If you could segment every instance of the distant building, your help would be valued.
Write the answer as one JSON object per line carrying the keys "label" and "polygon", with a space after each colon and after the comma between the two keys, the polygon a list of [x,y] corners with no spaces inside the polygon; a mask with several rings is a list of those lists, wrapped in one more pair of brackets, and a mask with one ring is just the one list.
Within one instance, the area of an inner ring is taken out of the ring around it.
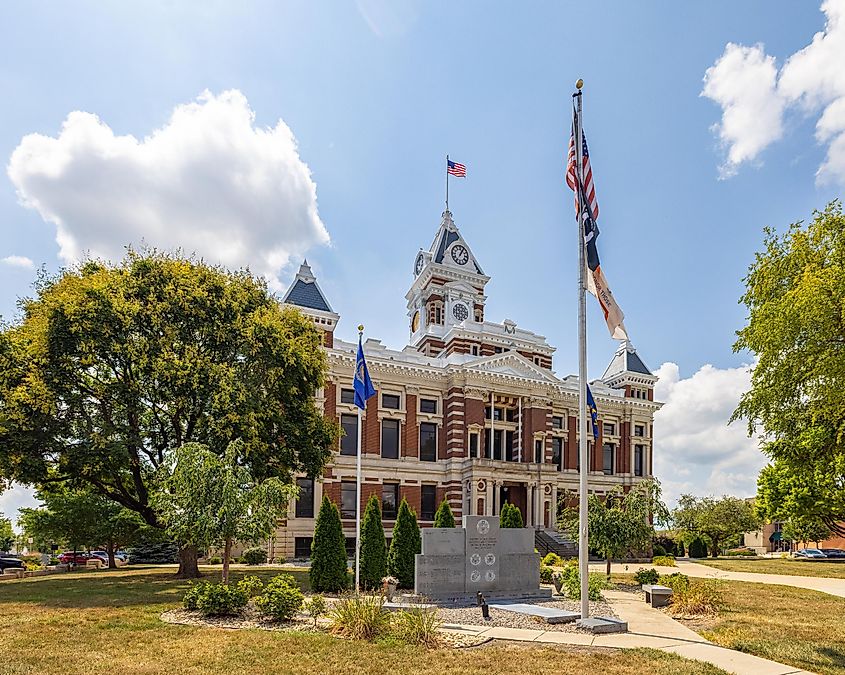
{"label": "distant building", "polygon": [[[447,210],[429,249],[419,251],[413,263],[413,281],[406,295],[411,344],[400,351],[385,348],[379,340],[367,339],[364,348],[377,395],[368,401],[362,428],[363,503],[373,494],[380,498],[388,537],[401,499],[406,498],[423,526],[430,526],[439,503],[445,496],[457,518],[464,514],[497,514],[506,501],[519,507],[528,526],[554,529],[559,497],[578,488],[578,376],[557,377],[552,370],[554,348],[541,336],[506,319],[499,324],[487,320],[485,286],[489,280]],[[339,506],[350,552],[354,550],[357,436],[357,419],[352,383],[357,345],[333,337],[340,315],[334,311],[306,261],[282,300],[309,316],[322,331],[329,364],[328,382],[318,398],[326,414],[339,422],[345,433],[322,480],[298,479],[301,494],[276,532],[271,553],[276,557],[308,557],[316,513],[324,492]],[[590,432],[590,491],[602,494],[616,486],[629,487],[653,474],[653,414],[662,406],[652,397],[656,379],[630,343],[621,344],[601,379],[590,383],[600,414],[598,443]]]}

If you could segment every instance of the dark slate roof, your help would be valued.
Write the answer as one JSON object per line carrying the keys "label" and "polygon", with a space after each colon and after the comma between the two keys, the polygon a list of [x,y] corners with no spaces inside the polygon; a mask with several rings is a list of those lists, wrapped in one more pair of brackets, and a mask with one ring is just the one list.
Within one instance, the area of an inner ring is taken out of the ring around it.
{"label": "dark slate roof", "polygon": [[328,312],[332,311],[316,284],[306,282],[301,279],[297,279],[284,300],[288,303],[307,308]]}
{"label": "dark slate roof", "polygon": [[652,376],[651,372],[641,359],[633,348],[627,344],[623,344],[617,351],[602,377],[605,378],[625,372],[630,372]]}
{"label": "dark slate roof", "polygon": [[444,230],[443,236],[441,238],[433,261],[437,263],[442,263],[445,255],[445,251],[451,243],[459,239],[458,233],[452,230]]}

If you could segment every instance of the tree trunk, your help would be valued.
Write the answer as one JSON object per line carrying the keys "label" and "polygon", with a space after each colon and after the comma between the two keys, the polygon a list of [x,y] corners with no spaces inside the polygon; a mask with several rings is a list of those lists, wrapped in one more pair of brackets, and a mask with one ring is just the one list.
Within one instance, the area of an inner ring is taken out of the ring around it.
{"label": "tree trunk", "polygon": [[232,543],[232,539],[226,538],[224,546],[224,552],[222,573],[223,579],[222,579],[224,584],[228,585],[229,579],[229,564],[231,552]]}
{"label": "tree trunk", "polygon": [[177,573],[177,578],[188,579],[200,578],[201,574],[198,568],[198,552],[196,547],[191,545],[185,545],[179,552],[179,567]]}
{"label": "tree trunk", "polygon": [[611,575],[611,558],[609,555],[606,560],[606,572],[607,580],[610,581]]}
{"label": "tree trunk", "polygon": [[108,569],[116,569],[117,565],[116,565],[114,552],[115,548],[113,542],[108,542],[106,548],[108,559]]}
{"label": "tree trunk", "polygon": [[711,556],[712,558],[716,558],[718,557],[719,549],[719,543],[717,540],[713,540],[712,543],[712,547]]}

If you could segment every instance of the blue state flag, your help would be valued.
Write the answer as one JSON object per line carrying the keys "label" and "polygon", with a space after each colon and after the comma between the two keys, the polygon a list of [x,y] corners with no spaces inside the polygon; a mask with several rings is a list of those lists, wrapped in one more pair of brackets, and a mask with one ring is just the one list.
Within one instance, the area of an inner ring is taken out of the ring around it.
{"label": "blue state flag", "polygon": [[360,336],[356,362],[354,381],[354,399],[355,405],[364,410],[368,399],[375,395],[376,391],[371,381],[365,359]]}
{"label": "blue state flag", "polygon": [[592,420],[592,426],[594,438],[597,443],[599,434],[597,415],[598,411],[597,410],[596,404],[589,386],[588,384],[586,388],[587,394],[587,408]]}

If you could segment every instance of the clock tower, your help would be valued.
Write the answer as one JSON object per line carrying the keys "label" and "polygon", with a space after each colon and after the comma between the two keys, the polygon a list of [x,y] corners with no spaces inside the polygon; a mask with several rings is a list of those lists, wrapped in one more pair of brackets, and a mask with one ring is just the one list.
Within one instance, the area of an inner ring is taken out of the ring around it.
{"label": "clock tower", "polygon": [[485,287],[490,278],[484,274],[469,245],[463,237],[452,219],[452,213],[446,209],[443,213],[440,226],[429,249],[419,251],[415,258],[413,270],[414,280],[406,296],[412,345],[427,355],[438,355],[446,349],[450,332],[454,328],[482,324],[484,320]]}

